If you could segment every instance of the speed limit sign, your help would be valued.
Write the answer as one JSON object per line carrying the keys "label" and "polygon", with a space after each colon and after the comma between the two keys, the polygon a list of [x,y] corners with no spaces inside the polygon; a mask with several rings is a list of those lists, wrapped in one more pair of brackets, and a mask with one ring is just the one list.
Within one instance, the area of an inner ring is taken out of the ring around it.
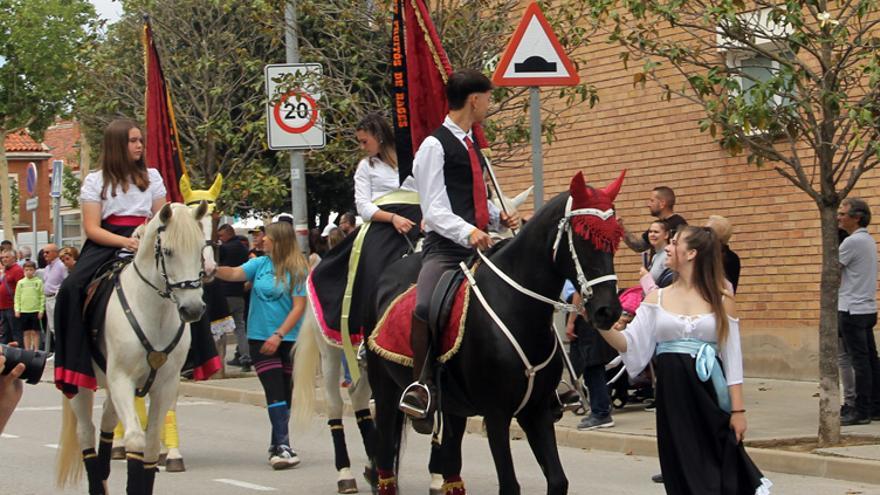
{"label": "speed limit sign", "polygon": [[269,101],[267,108],[267,128],[269,148],[274,150],[297,149],[315,149],[324,147],[325,143],[322,114],[320,103],[321,96],[316,87],[314,78],[322,74],[322,66],[318,64],[270,64],[265,67],[266,85]]}

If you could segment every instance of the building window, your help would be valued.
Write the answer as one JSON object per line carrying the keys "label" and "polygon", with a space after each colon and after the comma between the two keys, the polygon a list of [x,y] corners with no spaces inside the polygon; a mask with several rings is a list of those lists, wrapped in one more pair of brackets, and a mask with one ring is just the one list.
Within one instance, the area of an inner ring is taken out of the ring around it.
{"label": "building window", "polygon": [[[725,53],[728,68],[739,83],[739,91],[735,91],[731,96],[736,97],[742,95],[745,105],[754,105],[758,103],[754,89],[776,79],[778,84],[771,97],[766,102],[769,118],[784,119],[787,112],[792,111],[790,107],[790,96],[794,90],[791,78],[778,81],[781,67],[780,61],[794,56],[784,41],[793,31],[792,26],[778,24],[770,18],[771,8],[757,10],[738,14],[738,25],[725,30],[724,26],[718,26],[716,39],[719,52]],[[765,124],[750,127],[749,134],[763,133],[766,128]],[[762,54],[744,42],[744,36],[755,47],[767,53]],[[740,33],[738,38],[731,33]]]}
{"label": "building window", "polygon": [[81,232],[81,218],[79,212],[66,214],[61,214],[61,245],[66,246],[73,246],[79,248],[82,243]]}

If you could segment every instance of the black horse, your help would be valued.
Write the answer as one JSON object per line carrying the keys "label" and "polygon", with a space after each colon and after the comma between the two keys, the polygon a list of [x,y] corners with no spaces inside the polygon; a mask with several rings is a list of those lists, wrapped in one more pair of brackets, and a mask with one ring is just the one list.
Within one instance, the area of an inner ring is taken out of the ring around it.
{"label": "black horse", "polygon": [[[509,429],[512,418],[516,416],[548,481],[547,494],[567,494],[568,482],[559,459],[554,430],[555,415],[559,406],[555,393],[563,367],[562,351],[551,329],[554,307],[514,288],[482,262],[474,274],[475,283],[498,318],[494,319],[472,293],[468,310],[465,331],[459,352],[437,370],[442,420],[442,443],[432,457],[431,471],[444,474],[444,495],[465,494],[461,477],[461,444],[468,416],[483,415],[502,495],[520,494],[510,451]],[[535,214],[518,235],[488,256],[491,262],[522,287],[555,301],[566,279],[572,280],[584,297],[589,317],[599,328],[608,329],[618,318],[621,311],[616,293],[613,254],[623,233],[611,209],[624,175],[605,189],[587,188],[580,172],[572,180],[569,192],[560,194]],[[368,354],[369,377],[375,399],[378,440],[375,462],[380,475],[378,494],[396,495],[396,473],[404,416],[397,408],[402,389],[411,382],[412,370],[378,356],[372,349]],[[392,300],[416,281],[421,257],[411,256],[393,265],[381,278],[377,287],[375,313],[382,316]],[[533,374],[531,388],[522,356],[496,321],[501,321],[533,367],[545,362],[547,366]]]}

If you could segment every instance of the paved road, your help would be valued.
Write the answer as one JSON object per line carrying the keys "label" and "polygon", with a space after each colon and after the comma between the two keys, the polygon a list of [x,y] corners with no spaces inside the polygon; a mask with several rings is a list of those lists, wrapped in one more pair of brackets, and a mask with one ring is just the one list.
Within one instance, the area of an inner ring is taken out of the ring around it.
{"label": "paved road", "polygon": [[[182,398],[178,414],[187,469],[187,473],[160,473],[157,477],[155,494],[246,494],[264,492],[317,495],[335,493],[335,476],[330,438],[323,420],[316,420],[310,431],[294,434],[294,446],[304,460],[297,469],[277,472],[270,470],[264,453],[268,442],[268,422],[263,409],[246,405]],[[60,397],[49,384],[26,386],[25,396],[0,441],[0,493],[13,495],[42,494],[85,494],[85,486],[61,491],[53,487],[53,470],[60,423]],[[655,458],[562,448],[560,452],[571,483],[570,494],[639,495],[659,495],[664,491],[648,479],[659,468]],[[880,495],[880,486],[817,478],[768,473],[775,484],[773,494]],[[464,444],[464,478],[470,494],[497,494],[494,471],[487,442],[479,435],[467,435]],[[422,436],[412,433],[408,437],[403,463],[401,493],[422,494],[427,492],[428,476],[426,472],[427,444]],[[544,494],[544,481],[525,441],[513,441],[513,449],[523,494]],[[365,458],[354,422],[348,419],[346,429],[352,460],[356,466],[363,465]],[[125,463],[114,460],[111,487],[113,494],[124,493]],[[362,492],[368,487],[359,479]]]}

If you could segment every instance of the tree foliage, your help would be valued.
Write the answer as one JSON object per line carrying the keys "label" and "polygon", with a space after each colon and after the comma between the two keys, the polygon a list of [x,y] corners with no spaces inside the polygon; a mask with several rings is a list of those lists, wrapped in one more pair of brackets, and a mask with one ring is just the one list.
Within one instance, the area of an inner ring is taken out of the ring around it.
{"label": "tree foliage", "polygon": [[[141,38],[144,14],[149,15],[160,54],[163,70],[170,89],[187,168],[195,187],[208,187],[219,172],[224,175],[226,201],[219,206],[230,213],[281,209],[287,196],[284,176],[283,155],[269,152],[265,144],[265,96],[263,68],[266,63],[283,59],[283,26],[264,25],[263,18],[279,15],[270,5],[263,2],[180,0],[132,0],[124,3],[124,13],[89,50],[89,59],[84,69],[88,90],[81,95],[78,107],[82,122],[89,128],[91,141],[97,145],[100,133],[109,121],[121,115],[143,121],[145,85]],[[248,188],[254,177],[273,176],[272,187]]]}
{"label": "tree foliage", "polygon": [[2,211],[3,224],[11,233],[12,218],[8,164],[5,157],[5,140],[7,135],[25,129],[38,139],[56,116],[66,113],[69,109],[80,82],[76,69],[82,53],[82,46],[92,35],[95,24],[94,8],[86,0],[45,0],[37,2],[26,0],[0,0],[0,200],[3,204]]}
{"label": "tree foliage", "polygon": [[[325,67],[320,89],[329,107],[325,107],[327,148],[309,155],[308,167],[311,173],[343,171],[349,177],[361,154],[353,135],[358,120],[368,113],[378,111],[390,117],[390,45],[392,0],[352,1],[305,0],[297,2],[302,61],[321,63]],[[459,0],[436,0],[426,2],[453,68],[475,68],[491,74],[516,26],[522,6],[518,0],[477,0],[464,7]],[[525,151],[529,144],[527,88],[496,88],[493,95],[495,103],[485,124],[488,139],[493,145],[493,163],[502,166],[525,166],[512,161]],[[577,67],[587,65],[580,48],[587,45],[591,30],[583,26],[581,2],[565,1],[541,2],[543,10],[564,47]],[[595,88],[585,82],[578,86],[554,91],[555,100],[545,98],[543,113],[544,140],[552,141],[560,125],[567,123],[566,115],[574,106],[582,103],[593,105],[597,100]]]}
{"label": "tree foliage", "polygon": [[717,138],[721,146],[734,155],[745,152],[750,163],[772,168],[815,201],[821,217],[823,252],[820,315],[820,442],[828,444],[839,440],[836,351],[837,339],[836,301],[839,276],[835,213],[841,201],[852,191],[861,177],[880,162],[880,94],[880,39],[877,32],[878,4],[875,0],[836,2],[821,0],[755,1],[746,3],[741,0],[587,0],[586,7],[594,24],[604,29],[610,43],[620,44],[623,62],[637,67],[633,84],[653,82],[662,87],[664,100],[678,94],[706,110],[699,128]]}

